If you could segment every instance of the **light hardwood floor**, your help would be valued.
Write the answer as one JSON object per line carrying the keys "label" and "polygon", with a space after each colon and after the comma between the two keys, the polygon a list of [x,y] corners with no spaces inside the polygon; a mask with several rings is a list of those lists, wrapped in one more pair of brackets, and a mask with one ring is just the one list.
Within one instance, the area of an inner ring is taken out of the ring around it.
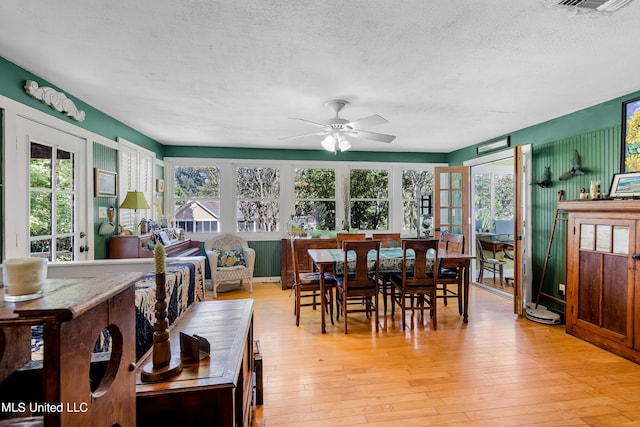
{"label": "light hardwood floor", "polygon": [[260,340],[264,359],[264,405],[258,408],[256,425],[263,426],[433,426],[640,426],[640,366],[566,334],[563,326],[549,326],[518,318],[512,312],[512,301],[472,286],[468,325],[462,324],[455,300],[450,300],[448,307],[438,305],[438,331],[419,325],[402,333],[398,312],[393,320],[380,314],[381,330],[377,335],[371,321],[366,321],[363,314],[355,314],[349,317],[349,335],[344,335],[342,322],[327,325],[327,334],[320,334],[320,312],[304,307],[300,326],[296,327],[293,312],[294,299],[290,292],[281,290],[279,283],[255,283],[253,295],[242,289],[218,295],[220,299],[255,298],[254,337]]}

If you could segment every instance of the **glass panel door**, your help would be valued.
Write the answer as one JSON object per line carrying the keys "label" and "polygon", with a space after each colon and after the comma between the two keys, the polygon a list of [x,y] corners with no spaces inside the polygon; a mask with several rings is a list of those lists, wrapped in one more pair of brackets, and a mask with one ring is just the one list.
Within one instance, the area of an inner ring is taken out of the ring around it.
{"label": "glass panel door", "polygon": [[470,249],[469,238],[469,167],[436,167],[434,174],[435,178],[434,183],[434,211],[436,214],[434,219],[436,234],[437,238],[440,232],[450,232],[456,234],[464,234],[464,249],[465,253],[469,253]]}

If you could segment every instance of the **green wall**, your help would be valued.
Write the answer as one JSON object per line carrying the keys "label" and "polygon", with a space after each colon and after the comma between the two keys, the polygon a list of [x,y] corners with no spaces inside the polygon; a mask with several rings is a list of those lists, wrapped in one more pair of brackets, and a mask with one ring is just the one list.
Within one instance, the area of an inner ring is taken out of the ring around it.
{"label": "green wall", "polygon": [[[531,225],[533,295],[534,299],[538,292],[557,205],[558,190],[564,190],[564,200],[578,199],[581,186],[589,190],[590,180],[600,180],[602,193],[607,193],[614,173],[620,172],[622,107],[622,101],[640,97],[639,91],[533,126],[512,132],[510,136],[512,146],[532,144],[532,180],[541,181],[545,166],[550,166],[553,184],[548,188],[542,188],[536,185],[532,186],[531,208],[532,212]],[[543,292],[558,296],[558,283],[565,283],[565,225],[561,220],[557,225],[543,286]],[[559,177],[570,168],[574,150],[578,151],[586,175],[559,182]],[[448,160],[451,165],[461,165],[465,161],[476,157],[476,147],[489,141],[484,141],[476,145],[450,153]],[[543,297],[541,303],[559,311],[564,311],[564,305]]]}

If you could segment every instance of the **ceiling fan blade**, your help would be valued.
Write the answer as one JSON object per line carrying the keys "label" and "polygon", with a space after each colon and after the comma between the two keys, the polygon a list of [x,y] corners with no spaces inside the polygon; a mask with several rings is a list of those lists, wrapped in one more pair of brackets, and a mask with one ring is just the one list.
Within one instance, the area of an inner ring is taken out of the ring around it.
{"label": "ceiling fan blade", "polygon": [[351,137],[371,140],[388,143],[392,142],[396,137],[396,136],[378,133],[376,133],[365,131],[356,130],[346,133]]}
{"label": "ceiling fan blade", "polygon": [[362,129],[382,124],[388,123],[388,121],[382,117],[378,115],[373,115],[354,121],[345,124],[344,126],[349,128],[356,129]]}
{"label": "ceiling fan blade", "polygon": [[292,139],[305,137],[312,136],[325,135],[329,134],[329,131],[317,131],[319,132],[310,133],[299,135],[292,136],[280,138],[280,140]]}
{"label": "ceiling fan blade", "polygon": [[296,118],[290,117],[289,119],[302,121],[313,125],[315,126],[324,128],[328,126],[327,125],[300,118]]}

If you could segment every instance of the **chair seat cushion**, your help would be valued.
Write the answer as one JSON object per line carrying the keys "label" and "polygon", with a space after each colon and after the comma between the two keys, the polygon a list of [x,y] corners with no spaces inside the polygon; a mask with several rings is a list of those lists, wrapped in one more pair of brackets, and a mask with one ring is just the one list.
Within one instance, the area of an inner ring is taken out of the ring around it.
{"label": "chair seat cushion", "polygon": [[502,264],[502,265],[506,264],[506,261],[496,259],[492,258],[488,258],[484,260],[485,263],[496,264]]}
{"label": "chair seat cushion", "polygon": [[456,268],[442,268],[439,272],[438,277],[446,279],[447,278],[457,278],[459,274],[459,270]]}
{"label": "chair seat cushion", "polygon": [[[313,284],[318,283],[319,285],[320,279],[320,273],[316,272],[312,272],[308,273],[299,273],[300,280],[302,284]],[[332,275],[328,273],[324,273],[324,277],[325,283],[334,283],[335,279]]]}

